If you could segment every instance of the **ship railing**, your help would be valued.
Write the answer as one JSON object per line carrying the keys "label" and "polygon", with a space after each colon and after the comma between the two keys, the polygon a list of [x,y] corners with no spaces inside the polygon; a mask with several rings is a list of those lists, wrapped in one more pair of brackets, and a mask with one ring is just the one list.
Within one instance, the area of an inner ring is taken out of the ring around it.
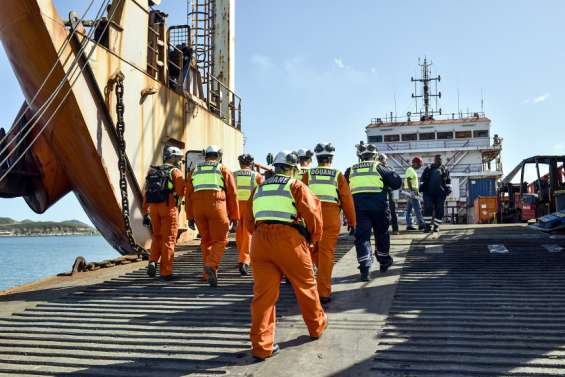
{"label": "ship railing", "polygon": [[[464,148],[472,147],[481,148],[500,148],[500,145],[490,145],[488,136],[483,138],[478,138],[471,140],[463,140],[459,141],[455,140],[449,140],[429,142],[417,141],[411,142],[377,143],[376,145],[378,149],[387,148],[384,150],[393,151],[409,150],[432,149]],[[382,144],[383,148],[380,148]]]}
{"label": "ship railing", "polygon": [[225,122],[236,129],[241,130],[241,98],[231,90],[222,82],[212,75],[209,75],[206,85],[206,102],[209,110],[215,114]]}
{"label": "ship railing", "polygon": [[[423,119],[424,113],[421,112],[415,113],[408,112],[406,115],[396,115],[392,113],[387,114],[381,118],[376,117],[371,119],[369,125],[382,125],[386,123],[409,123],[411,122],[431,120],[433,119]],[[434,114],[433,120],[463,120],[463,119],[471,121],[486,117],[484,112],[457,112],[459,113],[454,113]]]}

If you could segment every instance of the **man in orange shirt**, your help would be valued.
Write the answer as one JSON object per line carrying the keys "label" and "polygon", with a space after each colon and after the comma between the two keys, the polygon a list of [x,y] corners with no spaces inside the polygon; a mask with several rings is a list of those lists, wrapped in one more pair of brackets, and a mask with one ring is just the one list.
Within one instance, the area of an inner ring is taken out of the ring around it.
{"label": "man in orange shirt", "polygon": [[164,149],[163,166],[152,166],[146,179],[146,189],[143,208],[144,216],[143,224],[152,228],[152,237],[151,252],[147,272],[150,277],[154,277],[156,273],[156,264],[160,259],[160,278],[166,280],[171,280],[173,276],[173,260],[178,228],[178,207],[180,198],[184,197],[185,185],[183,175],[180,169],[180,165],[183,155],[179,148],[169,146]]}
{"label": "man in orange shirt", "polygon": [[250,254],[251,234],[245,224],[244,219],[247,215],[248,210],[247,202],[251,194],[255,187],[263,182],[263,176],[257,172],[253,171],[254,159],[250,154],[243,154],[238,157],[240,166],[240,170],[234,172],[238,196],[240,217],[238,226],[236,232],[236,242],[239,252],[238,268],[242,276],[249,276]]}
{"label": "man in orange shirt", "polygon": [[310,335],[314,339],[319,338],[327,326],[327,317],[320,303],[311,258],[309,252],[309,243],[320,241],[322,230],[321,203],[303,183],[293,178],[298,171],[297,156],[294,152],[282,151],[274,159],[275,175],[268,179],[255,190],[248,202],[250,210],[245,220],[248,227],[253,232],[253,240],[251,248],[251,260],[253,265],[254,295],[251,305],[251,318],[252,322],[250,334],[252,345],[252,354],[256,359],[263,360],[279,352],[279,347],[274,341],[276,314],[276,305],[279,295],[281,278],[284,274],[291,283]]}
{"label": "man in orange shirt", "polygon": [[310,169],[303,177],[303,181],[321,201],[323,222],[323,231],[321,240],[314,245],[313,255],[317,255],[317,282],[321,303],[325,304],[331,302],[331,278],[333,267],[336,242],[340,232],[341,224],[340,215],[342,208],[349,226],[354,230],[356,218],[353,198],[346,179],[340,171],[331,167],[335,149],[331,143],[319,143],[314,150],[318,164],[315,169]]}
{"label": "man in orange shirt", "polygon": [[194,230],[196,224],[201,237],[201,248],[204,267],[204,273],[203,278],[209,282],[210,286],[216,287],[218,283],[218,268],[224,253],[228,240],[228,233],[230,226],[237,227],[239,216],[237,193],[234,177],[229,169],[221,163],[222,150],[218,146],[210,145],[205,152],[205,162],[200,163],[189,173],[186,186],[186,213],[190,228]]}

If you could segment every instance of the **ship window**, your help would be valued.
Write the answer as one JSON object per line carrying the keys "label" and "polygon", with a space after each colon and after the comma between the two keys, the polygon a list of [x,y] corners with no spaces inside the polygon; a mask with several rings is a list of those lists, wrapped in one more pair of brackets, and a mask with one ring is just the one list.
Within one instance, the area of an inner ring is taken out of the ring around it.
{"label": "ship window", "polygon": [[417,140],[417,134],[415,133],[411,134],[402,134],[402,141],[413,141]]}
{"label": "ship window", "polygon": [[396,142],[400,141],[400,135],[396,134],[392,135],[384,135],[384,142]]}
{"label": "ship window", "polygon": [[383,141],[383,136],[381,135],[378,135],[374,136],[368,136],[368,142],[371,143],[382,143]]}
{"label": "ship window", "polygon": [[437,135],[437,139],[443,139],[441,140],[448,139],[453,139],[453,132],[438,132]]}
{"label": "ship window", "polygon": [[420,133],[419,135],[419,139],[422,140],[434,140],[435,138],[435,133],[433,132],[429,133]]}
{"label": "ship window", "polygon": [[473,137],[478,138],[489,137],[489,131],[487,130],[476,130],[474,131],[473,132]]}
{"label": "ship window", "polygon": [[455,134],[455,138],[462,139],[467,138],[471,138],[472,136],[472,131],[456,131]]}

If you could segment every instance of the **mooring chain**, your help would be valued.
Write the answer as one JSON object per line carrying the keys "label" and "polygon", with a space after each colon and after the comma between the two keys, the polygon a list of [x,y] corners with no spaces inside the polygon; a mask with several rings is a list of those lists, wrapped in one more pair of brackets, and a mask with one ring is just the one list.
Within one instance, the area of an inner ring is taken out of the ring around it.
{"label": "mooring chain", "polygon": [[124,86],[123,85],[124,76],[121,73],[116,76],[116,104],[117,120],[116,129],[117,127],[119,162],[118,164],[120,177],[119,185],[121,193],[122,207],[122,214],[124,222],[125,230],[128,241],[132,249],[139,255],[146,255],[147,251],[142,247],[136,243],[133,234],[131,227],[127,186],[126,165],[126,145],[124,137],[125,124],[124,119],[124,113],[125,107],[123,101]]}

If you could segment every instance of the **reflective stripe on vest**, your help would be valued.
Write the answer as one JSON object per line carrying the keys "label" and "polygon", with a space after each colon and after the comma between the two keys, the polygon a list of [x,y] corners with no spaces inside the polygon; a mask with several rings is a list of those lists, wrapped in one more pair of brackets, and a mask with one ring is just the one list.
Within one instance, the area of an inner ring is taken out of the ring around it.
{"label": "reflective stripe on vest", "polygon": [[375,161],[369,161],[356,164],[351,167],[349,181],[352,194],[367,193],[379,193],[383,191],[384,186],[382,178],[377,168],[379,163]]}
{"label": "reflective stripe on vest", "polygon": [[310,170],[310,168],[299,168],[299,171],[296,177],[297,180],[302,181],[304,174]]}
{"label": "reflective stripe on vest", "polygon": [[295,221],[297,217],[297,212],[294,199],[291,190],[291,185],[295,180],[289,177],[280,175],[276,175],[270,178],[258,187],[253,196],[253,213],[256,222],[261,221],[277,221],[291,223]]}
{"label": "reflective stripe on vest", "polygon": [[192,183],[195,191],[209,190],[220,191],[224,189],[224,181],[222,173],[220,169],[221,165],[217,162],[205,162],[201,163],[198,163],[196,167],[192,173]]}
{"label": "reflective stripe on vest", "polygon": [[250,170],[241,170],[234,172],[234,175],[236,182],[238,196],[238,200],[244,201],[248,200],[252,192],[256,185],[256,173]]}
{"label": "reflective stripe on vest", "polygon": [[309,171],[308,185],[317,197],[323,202],[339,203],[338,183],[337,179],[340,173],[337,169],[327,168],[316,168]]}

